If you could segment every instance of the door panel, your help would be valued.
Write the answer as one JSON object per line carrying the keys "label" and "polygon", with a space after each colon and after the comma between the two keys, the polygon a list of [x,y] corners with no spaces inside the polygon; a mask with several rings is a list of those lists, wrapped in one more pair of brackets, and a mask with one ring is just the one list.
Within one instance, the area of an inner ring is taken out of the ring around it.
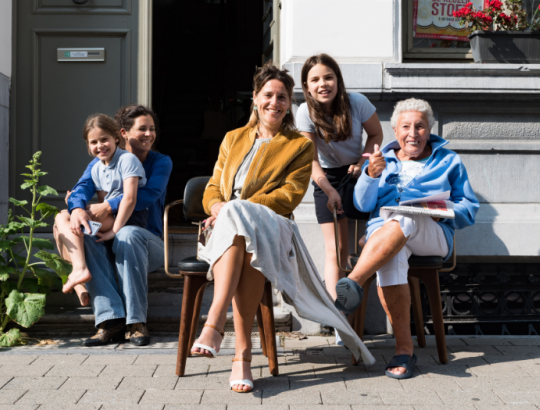
{"label": "door panel", "polygon": [[[65,193],[73,187],[91,160],[82,137],[82,129],[87,116],[99,112],[113,116],[119,107],[136,101],[137,92],[137,56],[138,2],[133,2],[133,10],[129,0],[91,0],[79,9],[73,1],[53,0],[16,2],[17,29],[15,38],[16,62],[12,87],[13,100],[10,151],[10,196],[22,199],[29,199],[29,193],[20,189],[23,179],[20,175],[34,152],[42,150],[42,169],[50,174],[42,178],[42,183],[54,187],[59,193],[58,197],[47,197],[48,202],[60,208],[66,208],[63,200]],[[105,62],[70,61],[66,62],[58,61],[57,48],[105,48]],[[63,7],[59,13],[35,14],[36,3],[41,9]],[[120,15],[114,11],[124,6],[133,11],[128,15]],[[102,12],[106,6],[111,7],[111,13]],[[104,13],[99,15],[93,14],[96,10]],[[65,12],[68,7],[72,10],[69,14]]]}
{"label": "door panel", "polygon": [[55,14],[64,14],[68,13],[73,14],[117,14],[129,14],[130,12],[131,0],[90,0],[86,3],[81,5],[76,4],[73,0],[33,0],[34,6],[33,12],[36,14],[40,13]]}

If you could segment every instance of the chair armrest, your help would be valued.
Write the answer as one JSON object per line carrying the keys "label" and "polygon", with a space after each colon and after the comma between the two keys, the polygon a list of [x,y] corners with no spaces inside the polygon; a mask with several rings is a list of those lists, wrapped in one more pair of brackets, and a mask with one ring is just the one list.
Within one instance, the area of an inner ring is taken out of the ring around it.
{"label": "chair armrest", "polygon": [[454,270],[456,266],[457,262],[456,249],[456,243],[455,236],[454,234],[453,243],[452,262],[452,266],[449,268],[439,269],[439,272],[450,272]]}
{"label": "chair armrest", "polygon": [[333,203],[333,209],[334,227],[335,239],[337,262],[337,266],[339,270],[343,272],[348,273],[352,272],[352,270],[342,268],[341,259],[341,255],[339,249],[340,248],[339,243],[339,231],[338,227],[337,210],[337,204]]}
{"label": "chair armrest", "polygon": [[183,204],[183,200],[178,200],[173,202],[166,205],[164,212],[164,266],[166,274],[170,277],[175,278],[182,278],[183,276],[182,274],[169,272],[169,253],[168,220],[169,209],[179,204]]}

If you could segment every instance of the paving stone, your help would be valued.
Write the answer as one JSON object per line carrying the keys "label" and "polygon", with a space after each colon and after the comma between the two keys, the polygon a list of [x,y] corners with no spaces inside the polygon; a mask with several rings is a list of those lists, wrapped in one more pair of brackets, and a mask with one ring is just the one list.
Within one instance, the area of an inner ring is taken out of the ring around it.
{"label": "paving stone", "polygon": [[58,366],[54,366],[51,371],[48,372],[46,376],[49,377],[67,376],[70,377],[96,377],[101,374],[106,365],[90,365],[84,366],[62,365]]}
{"label": "paving stone", "polygon": [[[204,405],[196,405],[198,406],[189,405],[167,404],[163,410],[219,410],[236,409],[244,408],[250,410],[254,408],[251,406],[230,406],[218,404]],[[257,406],[257,409],[259,409],[263,406]]]}
{"label": "paving stone", "polygon": [[[138,365],[142,364],[151,365],[160,365],[164,364],[171,365],[176,365],[177,356],[176,354],[172,355],[164,355],[148,354],[146,355],[139,355],[133,364]],[[191,364],[193,358],[188,358],[188,364]]]}
{"label": "paving stone", "polygon": [[88,355],[72,354],[51,354],[49,355],[42,355],[36,360],[32,363],[32,367],[33,366],[41,364],[52,365],[65,365],[76,366],[80,365],[90,357]]}
{"label": "paving stone", "polygon": [[486,355],[482,357],[487,363],[492,364],[502,364],[506,363],[517,364],[519,365],[522,362],[535,361],[530,356],[526,355],[504,355]]}
{"label": "paving stone", "polygon": [[436,392],[446,405],[468,404],[473,405],[479,404],[502,405],[504,404],[493,391],[483,390],[479,390],[473,391],[467,390],[458,392],[454,391],[444,391],[440,390]]}
{"label": "paving stone", "polygon": [[511,392],[499,391],[495,390],[495,392],[500,399],[508,405],[540,405],[540,392]]}
{"label": "paving stone", "polygon": [[[444,364],[453,366],[456,365],[472,367],[481,366],[488,364],[485,359],[484,355],[480,353],[450,353],[448,356],[448,363]],[[439,364],[438,357],[434,357],[435,361]],[[505,357],[501,355],[497,357]]]}
{"label": "paving stone", "polygon": [[329,356],[340,356],[351,357],[351,351],[346,348],[342,346],[330,346],[332,347],[327,347],[322,349],[324,355]]}
{"label": "paving stone", "polygon": [[443,404],[443,403],[435,391],[419,390],[418,391],[408,390],[398,391],[400,390],[392,392],[388,391],[381,392],[379,393],[381,397],[384,404],[395,404],[393,405],[404,404],[414,405],[421,404]]}
{"label": "paving stone", "polygon": [[377,377],[367,378],[355,380],[346,380],[347,390],[351,391],[364,392],[396,391],[397,390],[402,392],[403,388],[398,379],[392,379],[386,376],[381,376]]}
{"label": "paving stone", "polygon": [[2,366],[1,372],[3,376],[28,377],[42,377],[51,370],[54,366],[48,364],[34,365],[8,365]]}
{"label": "paving stone", "polygon": [[[319,408],[322,410],[351,410],[351,406],[349,405],[324,405]],[[289,410],[313,410],[313,406],[311,405],[291,405]],[[364,407],[361,408],[364,409]]]}
{"label": "paving stone", "polygon": [[300,390],[295,390],[281,391],[267,390],[263,391],[262,404],[268,405],[281,404],[306,404],[313,405],[322,404],[322,403],[319,391],[310,389],[304,389]]}
{"label": "paving stone", "polygon": [[[300,364],[296,364],[279,366],[279,375],[283,377],[287,376],[288,377],[302,377],[315,376],[314,367],[312,363],[304,364],[298,363]],[[271,375],[268,368],[262,368],[262,377],[271,377]]]}
{"label": "paving stone", "polygon": [[497,378],[503,377],[518,378],[525,377],[529,377],[530,375],[517,365],[512,363],[502,363],[500,364],[493,364],[485,366],[474,367],[470,369],[476,376],[481,377],[487,377],[500,376]]}
{"label": "paving stone", "polygon": [[482,353],[486,355],[501,355],[502,353],[493,346],[485,345],[474,345],[472,346],[453,346],[449,347],[449,350],[454,353]]}
{"label": "paving stone", "polygon": [[231,404],[254,405],[260,405],[262,402],[262,398],[263,392],[257,391],[252,392],[248,393],[238,393],[231,390],[224,391],[214,390],[205,390],[202,396],[201,404],[207,405],[208,404]]}
{"label": "paving stone", "polygon": [[[254,391],[286,391],[291,389],[291,384],[293,380],[296,380],[296,378],[279,377],[263,377],[259,378],[254,378]],[[226,385],[229,390],[229,382],[227,377]]]}
{"label": "paving stone", "polygon": [[71,390],[75,389],[98,390],[115,390],[121,382],[123,378],[122,376],[107,376],[103,377],[69,377],[65,384],[61,386],[60,390]]}
{"label": "paving stone", "polygon": [[[467,344],[459,337],[446,336],[446,344],[447,348],[454,346],[466,346]],[[427,335],[425,336],[426,342],[426,347],[436,347],[436,341],[435,336]],[[417,338],[413,336],[413,341],[415,345],[416,348],[417,345]]]}
{"label": "paving stone", "polygon": [[66,381],[67,377],[14,377],[8,384],[3,387],[3,390],[29,390],[33,389],[48,390],[56,390]]}
{"label": "paving stone", "polygon": [[13,404],[23,396],[27,391],[28,390],[1,390],[0,393],[0,404],[5,405],[9,405]]}
{"label": "paving stone", "polygon": [[0,365],[28,365],[34,361],[40,356],[36,355],[0,355]]}
{"label": "paving stone", "polygon": [[6,405],[0,404],[0,410],[35,410],[40,406],[38,405]]}
{"label": "paving stone", "polygon": [[130,404],[137,404],[143,395],[149,394],[143,390],[133,391],[135,390],[126,391],[94,390],[88,390],[79,402],[79,403],[84,404],[117,404],[129,405]]}
{"label": "paving stone", "polygon": [[42,409],[49,410],[101,410],[101,404],[79,404],[59,403],[55,403],[53,404],[45,404],[39,406],[39,410],[44,410]]}
{"label": "paving stone", "polygon": [[440,365],[436,366],[428,366],[418,365],[417,367],[421,374],[425,377],[472,377],[473,375],[471,369],[466,366],[455,365],[451,366]]}
{"label": "paving stone", "polygon": [[503,405],[475,405],[475,409],[478,410],[510,410],[508,409],[517,410],[538,410],[539,407],[535,406],[536,405],[518,404],[514,405],[510,404],[507,404]]}
{"label": "paving stone", "polygon": [[[411,405],[365,405],[367,406],[359,405],[352,405],[351,408],[353,410],[413,410],[416,408]],[[440,407],[435,410],[441,410]]]}
{"label": "paving stone", "polygon": [[540,336],[536,337],[528,338],[521,338],[509,339],[509,341],[512,345],[519,346],[540,346]]}
{"label": "paving stone", "polygon": [[0,376],[0,389],[1,389],[12,380],[13,377],[9,376]]}
{"label": "paving stone", "polygon": [[326,405],[350,405],[355,404],[360,405],[382,405],[383,403],[380,396],[378,392],[369,393],[365,393],[357,391],[351,390],[347,390],[346,392],[340,391],[321,391],[322,402]]}
{"label": "paving stone", "polygon": [[464,390],[492,390],[496,389],[507,390],[511,390],[516,388],[516,386],[511,379],[506,377],[498,379],[494,379],[485,377],[481,377],[459,378],[455,377],[454,380]]}
{"label": "paving stone", "polygon": [[466,345],[471,346],[477,345],[486,346],[510,346],[511,344],[508,338],[489,337],[485,337],[479,336],[481,337],[463,337],[461,338]]}
{"label": "paving stone", "polygon": [[152,389],[159,390],[173,390],[176,384],[180,379],[176,376],[171,377],[125,377],[120,385],[117,390],[148,390]]}
{"label": "paving stone", "polygon": [[524,355],[529,355],[533,357],[540,357],[540,346],[517,346],[511,345],[513,346],[497,346],[496,348],[504,354],[507,355],[517,355],[515,356]]}
{"label": "paving stone", "polygon": [[[132,365],[137,360],[138,356],[134,355],[91,355],[83,364],[84,366],[89,365]],[[147,356],[154,357],[158,355],[145,355]]]}
{"label": "paving stone", "polygon": [[[152,377],[170,377],[176,375],[176,364],[172,365],[158,365]],[[198,376],[206,376],[208,373],[208,367],[204,367],[196,368],[186,366],[185,373],[184,377],[191,376],[189,377]],[[150,366],[149,364],[144,366]]]}
{"label": "paving stone", "polygon": [[[437,391],[444,390],[461,391],[462,387],[454,380],[456,379],[435,377],[431,378],[418,377],[414,377],[409,379],[404,379],[399,381],[401,385],[405,391],[418,391],[424,389]],[[467,378],[467,380],[471,380],[473,378]]]}
{"label": "paving stone", "polygon": [[103,371],[100,375],[100,377],[105,377],[116,376],[120,375],[126,377],[130,376],[133,377],[152,377],[156,370],[157,366],[155,365],[116,365],[107,365]]}
{"label": "paving stone", "polygon": [[[157,404],[161,403],[166,404],[199,404],[204,390],[200,390],[174,390],[170,391],[164,390],[147,390],[139,404]],[[222,405],[223,401],[222,401],[215,402]],[[223,396],[223,392],[218,392]]]}
{"label": "paving stone", "polygon": [[414,409],[417,410],[476,410],[476,407],[472,405],[460,404],[462,405],[414,405]]}
{"label": "paving stone", "polygon": [[343,377],[347,379],[357,379],[369,377],[369,373],[367,371],[365,366],[360,365],[356,366],[349,366],[343,367],[336,372],[336,377]]}
{"label": "paving stone", "polygon": [[321,348],[330,347],[331,343],[329,342],[328,338],[324,337],[309,336],[305,339],[299,340],[298,339],[286,338],[285,341],[285,348],[295,350],[303,350],[311,348]]}
{"label": "paving stone", "polygon": [[366,366],[366,372],[368,373],[369,377],[379,377],[385,375],[386,368],[386,364],[382,365],[378,364],[377,364],[370,366]]}
{"label": "paving stone", "polygon": [[290,380],[290,390],[302,390],[323,391],[327,390],[344,391],[347,389],[343,378],[325,377],[316,377],[314,378],[294,378]]}
{"label": "paving stone", "polygon": [[[289,406],[287,405],[263,405],[265,404],[258,406],[254,407],[250,405],[229,405],[227,406],[227,410],[253,410],[254,408],[258,410],[289,410]],[[311,410],[313,410],[313,406],[309,406]],[[321,408],[321,410],[326,410],[326,406],[325,408]],[[296,406],[290,406],[292,407],[290,408],[294,407]],[[196,409],[199,410],[199,408]]]}
{"label": "paving stone", "polygon": [[[162,410],[166,406],[163,404],[158,404],[140,405],[132,404],[126,405],[122,405],[110,404],[112,405],[105,404],[104,406],[99,409],[102,410]],[[198,407],[195,409],[199,410],[203,410]],[[193,409],[193,407],[190,408]]]}
{"label": "paving stone", "polygon": [[31,390],[20,399],[16,404],[27,405],[41,404],[52,405],[61,405],[74,404],[82,397],[85,392],[82,388],[78,390],[67,390],[63,391],[47,390]]}
{"label": "paving stone", "polygon": [[[229,390],[228,377],[224,375],[219,377],[212,376],[208,377],[204,376],[189,376],[179,377],[174,389],[175,390],[202,390],[200,389],[209,390]],[[159,380],[162,378],[160,377],[154,378]]]}

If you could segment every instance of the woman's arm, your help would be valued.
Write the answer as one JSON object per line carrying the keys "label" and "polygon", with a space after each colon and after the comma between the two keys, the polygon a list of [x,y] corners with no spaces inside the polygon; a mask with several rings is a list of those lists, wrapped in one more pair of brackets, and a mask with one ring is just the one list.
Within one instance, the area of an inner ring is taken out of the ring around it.
{"label": "woman's arm", "polygon": [[299,205],[307,191],[312,171],[312,166],[314,155],[314,145],[311,141],[307,141],[301,148],[299,154],[287,167],[285,179],[280,187],[267,194],[258,194],[246,200],[267,206],[279,215],[289,215]]}
{"label": "woman's arm", "polygon": [[97,235],[101,238],[97,242],[113,239],[120,229],[123,228],[135,209],[135,205],[137,200],[137,193],[139,177],[129,177],[123,180],[123,198],[120,204],[118,212],[113,227],[110,231]]}
{"label": "woman's arm", "polygon": [[203,206],[207,215],[212,215],[212,208],[214,204],[224,202],[226,201],[222,194],[220,186],[221,177],[229,152],[231,140],[229,136],[234,134],[227,133],[220,147],[219,155],[214,168],[213,174],[206,187],[203,198]]}
{"label": "woman's arm", "polygon": [[320,164],[318,156],[318,152],[316,142],[317,135],[314,133],[302,131],[300,133],[313,142],[314,150],[314,158],[312,164],[312,172],[311,177],[316,184],[323,190],[328,197],[328,201],[327,206],[332,213],[333,209],[333,204],[336,203],[337,205],[337,211],[339,215],[343,213],[341,198],[338,192],[332,187],[325,174]]}
{"label": "woman's arm", "polygon": [[[366,141],[364,145],[364,149],[363,153],[368,153],[370,154],[374,152],[374,145],[381,145],[383,140],[383,133],[381,124],[376,113],[374,113],[367,121],[362,124],[364,129],[367,133],[367,137]],[[365,157],[361,157],[358,163],[350,167],[349,172],[352,172],[354,177],[357,178],[360,176],[363,164],[368,159]]]}

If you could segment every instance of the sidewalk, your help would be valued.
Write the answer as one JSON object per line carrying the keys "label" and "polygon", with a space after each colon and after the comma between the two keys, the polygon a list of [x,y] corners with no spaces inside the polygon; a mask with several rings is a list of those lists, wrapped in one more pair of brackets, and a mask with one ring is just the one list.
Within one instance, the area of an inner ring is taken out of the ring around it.
{"label": "sidewalk", "polygon": [[419,358],[414,379],[399,381],[384,376],[384,367],[393,355],[393,339],[386,337],[366,337],[366,344],[378,361],[372,366],[352,366],[349,352],[344,348],[333,345],[333,337],[309,337],[303,340],[287,338],[279,349],[279,377],[271,377],[268,372],[267,359],[261,354],[259,339],[254,339],[253,373],[255,381],[255,390],[248,394],[238,394],[227,389],[234,339],[227,336],[217,359],[189,358],[185,378],[175,377],[176,345],[174,338],[154,337],[152,345],[139,349],[128,344],[111,345],[97,349],[85,349],[80,346],[80,339],[59,339],[56,345],[19,347],[0,350],[0,410],[63,409],[95,410],[154,409],[236,410],[253,409],[294,410],[320,410],[399,409],[413,410],[442,409],[540,409],[540,337],[464,337],[448,336],[447,340],[450,364],[439,365],[434,340],[431,336],[425,349],[417,348],[415,352]]}

